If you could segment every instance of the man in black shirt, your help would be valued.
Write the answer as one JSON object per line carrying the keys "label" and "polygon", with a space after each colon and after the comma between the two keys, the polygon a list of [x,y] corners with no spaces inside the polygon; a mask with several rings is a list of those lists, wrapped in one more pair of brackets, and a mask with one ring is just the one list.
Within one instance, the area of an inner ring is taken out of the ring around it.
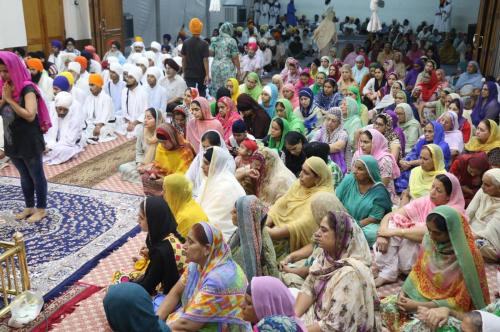
{"label": "man in black shirt", "polygon": [[184,78],[188,87],[197,87],[200,95],[201,96],[205,97],[205,91],[209,81],[209,71],[208,64],[209,50],[208,43],[200,38],[201,33],[203,29],[203,23],[197,18],[192,18],[189,24],[189,29],[193,36],[184,42],[181,50],[183,71],[184,73]]}

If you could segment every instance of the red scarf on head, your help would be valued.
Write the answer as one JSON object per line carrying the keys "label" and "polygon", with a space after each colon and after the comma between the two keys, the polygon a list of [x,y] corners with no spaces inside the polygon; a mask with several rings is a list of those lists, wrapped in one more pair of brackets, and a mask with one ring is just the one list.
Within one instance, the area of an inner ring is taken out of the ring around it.
{"label": "red scarf on head", "polygon": [[423,101],[428,102],[436,91],[438,87],[440,82],[439,82],[436,74],[434,70],[431,73],[431,77],[429,82],[425,83],[423,82],[418,84],[421,88],[421,96]]}

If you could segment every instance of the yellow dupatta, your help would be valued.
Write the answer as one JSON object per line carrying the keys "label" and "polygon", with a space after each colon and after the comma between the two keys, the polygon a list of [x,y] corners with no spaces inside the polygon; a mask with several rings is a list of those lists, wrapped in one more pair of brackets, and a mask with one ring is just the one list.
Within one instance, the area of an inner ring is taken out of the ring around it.
{"label": "yellow dupatta", "polygon": [[195,155],[193,148],[177,131],[173,125],[165,123],[156,129],[157,138],[162,137],[163,140],[169,140],[172,144],[172,148],[168,151],[159,141],[156,151],[154,161],[155,168],[159,170],[161,174],[167,175],[179,172],[183,174],[187,171]]}
{"label": "yellow dupatta", "polygon": [[310,206],[310,204],[315,193],[322,192],[333,192],[332,179],[331,171],[322,159],[318,157],[310,157],[304,162],[321,179],[314,187],[308,188],[303,187],[298,180],[292,185],[285,195],[278,199],[274,205],[270,208],[268,215],[277,227],[286,226],[290,233],[290,250],[294,251],[311,242],[312,235],[318,226],[315,221]]}
{"label": "yellow dupatta", "polygon": [[166,176],[163,182],[163,197],[169,206],[176,219],[178,232],[185,238],[193,225],[201,221],[208,221],[208,218],[201,207],[192,197],[192,183],[182,174],[177,173]]}
{"label": "yellow dupatta", "polygon": [[414,168],[411,172],[409,180],[409,184],[410,196],[414,199],[419,198],[428,194],[430,190],[435,177],[440,174],[446,173],[444,158],[443,153],[441,149],[438,145],[434,144],[429,144],[422,147],[427,149],[430,151],[434,166],[434,170],[429,172],[423,170],[421,166]]}
{"label": "yellow dupatta", "polygon": [[470,152],[475,152],[482,151],[487,153],[492,150],[496,148],[500,148],[500,131],[498,130],[498,126],[494,120],[488,119],[490,126],[490,135],[488,139],[484,144],[480,142],[475,136],[471,138],[469,142],[465,145],[465,149]]}

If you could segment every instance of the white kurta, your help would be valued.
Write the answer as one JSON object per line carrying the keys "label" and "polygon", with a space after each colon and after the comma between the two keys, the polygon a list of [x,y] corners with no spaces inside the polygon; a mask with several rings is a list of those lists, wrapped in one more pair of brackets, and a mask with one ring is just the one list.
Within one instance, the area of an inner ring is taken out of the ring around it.
{"label": "white kurta", "polygon": [[266,2],[261,5],[261,9],[260,16],[259,25],[269,25],[269,21],[270,17],[269,13],[270,9],[270,5]]}
{"label": "white kurta", "polygon": [[448,2],[447,4],[442,7],[438,6],[435,12],[434,29],[436,29],[440,32],[448,32],[450,31],[451,21],[451,12],[452,8],[451,3]]}
{"label": "white kurta", "polygon": [[[123,117],[126,122],[138,121],[138,122],[142,123],[144,119],[144,115],[145,111],[148,107],[148,95],[144,88],[138,85],[133,90],[126,88],[122,90],[121,104],[122,104]],[[131,131],[132,132],[127,132],[127,136],[131,137],[135,137],[135,130]],[[125,133],[126,128],[117,128],[117,131],[123,132]],[[127,125],[124,123],[125,127]]]}
{"label": "white kurta", "polygon": [[115,117],[118,116],[123,116],[121,101],[122,95],[122,91],[126,89],[126,83],[122,80],[120,79],[116,84],[114,83],[110,80],[106,83],[104,87],[104,91],[111,97],[113,102],[114,112]]}
{"label": "white kurta", "polygon": [[113,102],[110,96],[102,91],[98,96],[90,95],[86,98],[82,111],[87,114],[86,124],[87,122],[86,137],[89,138],[94,137],[93,132],[96,124],[105,124],[101,128],[98,140],[100,142],[104,142],[112,140],[116,138],[114,134],[115,124],[108,122],[114,120],[114,113]]}
{"label": "white kurta", "polygon": [[174,75],[176,76],[172,79],[167,78],[166,76],[160,81],[160,85],[165,88],[166,96],[167,101],[173,98],[179,97],[183,97],[184,93],[187,88],[187,85],[183,78],[179,75]]}
{"label": "white kurta", "polygon": [[48,73],[44,70],[40,79],[37,85],[42,93],[42,97],[48,106],[53,99],[54,99],[53,86],[53,78],[49,77]]}
{"label": "white kurta", "polygon": [[90,94],[89,89],[89,78],[90,74],[86,71],[80,75],[78,79],[75,83],[75,86],[79,88],[84,92]]}
{"label": "white kurta", "polygon": [[165,113],[167,104],[166,92],[164,88],[158,84],[153,88],[152,89],[149,85],[145,86],[145,89],[148,95],[148,108],[155,108],[156,110],[160,110],[163,113]]}
{"label": "white kurta", "polygon": [[[73,104],[64,118],[57,117],[52,123],[51,131],[46,134],[47,142],[47,148],[51,150],[43,156],[43,161],[49,165],[55,165],[63,163],[69,160],[82,151],[82,147],[80,143],[82,136],[82,129],[81,118],[77,112],[82,110],[73,107]],[[55,111],[55,104],[51,103],[51,116],[53,116]]]}

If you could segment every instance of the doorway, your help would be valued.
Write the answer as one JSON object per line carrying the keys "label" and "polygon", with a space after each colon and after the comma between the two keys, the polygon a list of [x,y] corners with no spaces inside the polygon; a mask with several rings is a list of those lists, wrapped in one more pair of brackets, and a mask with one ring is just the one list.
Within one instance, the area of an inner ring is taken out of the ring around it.
{"label": "doorway", "polygon": [[89,0],[92,35],[95,45],[98,54],[104,55],[108,49],[111,41],[119,41],[122,47],[121,51],[124,53],[123,34],[123,17],[122,0]]}
{"label": "doorway", "polygon": [[483,75],[490,75],[496,77],[500,74],[500,19],[500,1],[494,0],[480,0],[480,4],[476,31],[474,35],[473,42],[474,53],[473,54],[474,59],[479,62]]}

